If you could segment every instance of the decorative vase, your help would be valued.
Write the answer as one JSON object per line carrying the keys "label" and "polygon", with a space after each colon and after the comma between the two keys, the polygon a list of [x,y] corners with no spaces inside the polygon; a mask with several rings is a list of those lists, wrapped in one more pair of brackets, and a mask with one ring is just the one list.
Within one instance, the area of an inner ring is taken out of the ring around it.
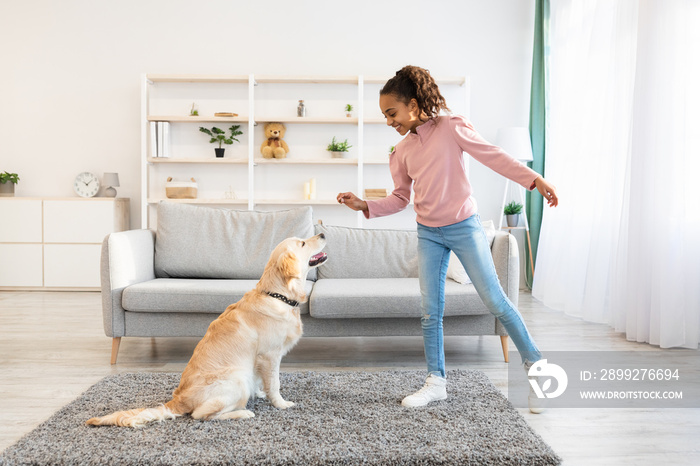
{"label": "decorative vase", "polygon": [[0,197],[14,197],[15,189],[15,184],[9,181],[4,183],[0,183]]}
{"label": "decorative vase", "polygon": [[510,215],[506,215],[507,223],[508,227],[517,227],[519,223],[519,218],[520,214],[514,214]]}
{"label": "decorative vase", "polygon": [[215,148],[216,157],[219,158],[223,158],[224,156],[224,154],[225,148]]}

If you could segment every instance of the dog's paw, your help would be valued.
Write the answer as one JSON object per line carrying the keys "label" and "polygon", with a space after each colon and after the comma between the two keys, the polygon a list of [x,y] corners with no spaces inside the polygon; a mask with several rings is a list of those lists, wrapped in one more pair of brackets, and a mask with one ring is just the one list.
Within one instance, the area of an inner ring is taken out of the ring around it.
{"label": "dog's paw", "polygon": [[262,390],[257,390],[255,393],[255,397],[257,398],[264,399],[267,397],[265,392]]}
{"label": "dog's paw", "polygon": [[252,411],[248,410],[239,410],[235,411],[224,413],[216,417],[215,419],[220,420],[248,419],[255,417],[255,415]]}
{"label": "dog's paw", "polygon": [[241,411],[240,412],[240,417],[239,415],[238,419],[247,419],[254,418],[255,416],[255,414],[251,411],[247,410],[243,410]]}
{"label": "dog's paw", "polygon": [[293,402],[281,399],[277,401],[272,404],[277,408],[282,409],[286,409],[291,407],[295,405],[295,403]]}

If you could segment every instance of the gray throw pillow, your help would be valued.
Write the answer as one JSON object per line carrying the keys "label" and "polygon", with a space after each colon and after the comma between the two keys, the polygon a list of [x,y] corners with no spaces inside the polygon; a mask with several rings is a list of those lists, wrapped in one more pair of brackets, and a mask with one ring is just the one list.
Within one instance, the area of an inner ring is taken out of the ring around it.
{"label": "gray throw pillow", "polygon": [[[158,211],[155,253],[155,273],[158,278],[210,278],[233,279],[259,279],[274,247],[288,237],[307,238],[314,235],[311,207],[306,207],[284,211],[271,212],[239,211],[175,203],[161,202],[158,206]],[[315,279],[315,270],[308,278]]]}
{"label": "gray throw pillow", "polygon": [[324,250],[328,253],[329,259],[323,266],[318,269],[318,278],[413,278],[418,277],[417,244],[417,231],[397,230],[375,230],[322,225],[315,225],[316,233],[325,233],[327,244]]}

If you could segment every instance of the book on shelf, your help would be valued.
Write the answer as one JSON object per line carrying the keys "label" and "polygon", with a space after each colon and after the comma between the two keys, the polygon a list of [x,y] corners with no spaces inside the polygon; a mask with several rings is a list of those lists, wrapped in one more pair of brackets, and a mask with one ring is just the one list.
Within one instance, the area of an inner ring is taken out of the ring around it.
{"label": "book on shelf", "polygon": [[150,157],[157,157],[157,122],[151,120],[149,131],[149,151]]}
{"label": "book on shelf", "polygon": [[150,123],[150,143],[149,148],[150,156],[154,158],[165,157],[170,157],[170,122],[154,121]]}
{"label": "book on shelf", "polygon": [[161,152],[161,157],[170,157],[170,122],[162,122],[163,131],[163,144]]}

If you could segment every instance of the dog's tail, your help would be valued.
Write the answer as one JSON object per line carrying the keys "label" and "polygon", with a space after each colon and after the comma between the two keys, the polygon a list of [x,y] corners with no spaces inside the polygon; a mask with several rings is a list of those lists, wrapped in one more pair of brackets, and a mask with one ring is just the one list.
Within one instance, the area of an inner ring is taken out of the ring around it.
{"label": "dog's tail", "polygon": [[164,420],[171,420],[185,414],[180,405],[174,400],[155,408],[143,408],[116,412],[112,414],[100,417],[95,417],[88,420],[85,424],[98,426],[105,425],[112,425],[139,428],[151,422],[160,422]]}

